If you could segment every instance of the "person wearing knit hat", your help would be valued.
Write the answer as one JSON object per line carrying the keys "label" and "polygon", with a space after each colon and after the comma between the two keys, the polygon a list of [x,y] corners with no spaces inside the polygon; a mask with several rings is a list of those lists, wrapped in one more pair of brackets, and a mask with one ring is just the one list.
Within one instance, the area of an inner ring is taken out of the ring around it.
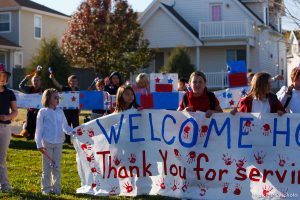
{"label": "person wearing knit hat", "polygon": [[6,86],[7,83],[11,74],[10,72],[6,71],[5,66],[4,64],[0,64],[0,120],[0,173],[0,177],[1,191],[4,192],[9,192],[11,191],[11,187],[8,178],[6,162],[7,153],[10,142],[11,136],[11,132],[9,124],[10,124],[12,119],[17,116],[18,112],[16,104],[16,98],[12,90],[8,89]]}

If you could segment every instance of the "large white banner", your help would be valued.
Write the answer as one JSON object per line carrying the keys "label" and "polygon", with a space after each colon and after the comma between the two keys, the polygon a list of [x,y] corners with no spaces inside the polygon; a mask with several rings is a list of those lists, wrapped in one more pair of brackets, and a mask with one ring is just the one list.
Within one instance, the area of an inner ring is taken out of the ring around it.
{"label": "large white banner", "polygon": [[199,199],[264,199],[299,198],[300,172],[300,161],[299,157],[300,143],[299,133],[300,129],[300,114],[287,114],[280,117],[276,114],[243,114],[239,113],[233,116],[228,113],[215,114],[210,118],[205,118],[204,113],[192,113],[161,110],[144,110],[140,112],[130,110],[122,113],[109,115],[89,122],[76,128],[75,145],[77,153],[78,171],[81,179],[82,187],[77,190],[78,193],[86,193],[96,195],[115,195],[134,196],[143,194],[158,195],[182,198]]}

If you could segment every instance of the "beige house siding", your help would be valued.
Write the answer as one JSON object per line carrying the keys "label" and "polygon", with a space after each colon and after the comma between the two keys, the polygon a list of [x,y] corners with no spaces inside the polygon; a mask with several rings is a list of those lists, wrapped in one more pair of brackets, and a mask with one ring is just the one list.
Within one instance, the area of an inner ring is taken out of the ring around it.
{"label": "beige house siding", "polygon": [[42,38],[50,39],[54,37],[56,37],[60,43],[63,34],[67,28],[67,19],[65,19],[61,17],[56,17],[38,13],[40,14],[25,10],[21,10],[20,13],[20,22],[21,26],[20,31],[20,44],[23,48],[22,47],[23,55],[23,67],[27,67],[31,62],[32,58],[37,52],[38,48],[39,48],[41,43],[41,39],[39,39],[35,38],[34,33],[34,16],[37,15],[42,17]]}

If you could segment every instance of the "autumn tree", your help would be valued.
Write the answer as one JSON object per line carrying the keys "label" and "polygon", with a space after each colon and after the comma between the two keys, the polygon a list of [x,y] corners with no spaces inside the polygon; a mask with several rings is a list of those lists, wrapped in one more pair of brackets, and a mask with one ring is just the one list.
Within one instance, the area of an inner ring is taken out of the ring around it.
{"label": "autumn tree", "polygon": [[153,57],[151,51],[148,47],[148,41],[143,39],[143,32],[137,20],[138,15],[128,4],[126,0],[84,0],[81,4],[76,12],[71,17],[68,29],[64,35],[62,42],[63,50],[72,63],[82,67],[94,67],[96,71],[103,75],[107,74],[111,71],[119,71],[126,75],[137,70],[138,69],[147,65]]}

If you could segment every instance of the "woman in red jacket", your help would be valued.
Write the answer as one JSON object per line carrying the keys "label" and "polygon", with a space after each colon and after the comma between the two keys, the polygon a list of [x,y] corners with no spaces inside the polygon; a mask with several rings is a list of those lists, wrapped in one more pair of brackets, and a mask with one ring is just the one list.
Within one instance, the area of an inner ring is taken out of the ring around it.
{"label": "woman in red jacket", "polygon": [[240,107],[238,110],[239,112],[256,113],[279,113],[277,114],[281,116],[285,113],[285,110],[275,94],[274,95],[271,91],[272,87],[272,78],[269,73],[263,72],[259,72],[261,73],[256,73],[253,78],[251,84],[251,89],[249,95],[241,99],[240,103]]}

